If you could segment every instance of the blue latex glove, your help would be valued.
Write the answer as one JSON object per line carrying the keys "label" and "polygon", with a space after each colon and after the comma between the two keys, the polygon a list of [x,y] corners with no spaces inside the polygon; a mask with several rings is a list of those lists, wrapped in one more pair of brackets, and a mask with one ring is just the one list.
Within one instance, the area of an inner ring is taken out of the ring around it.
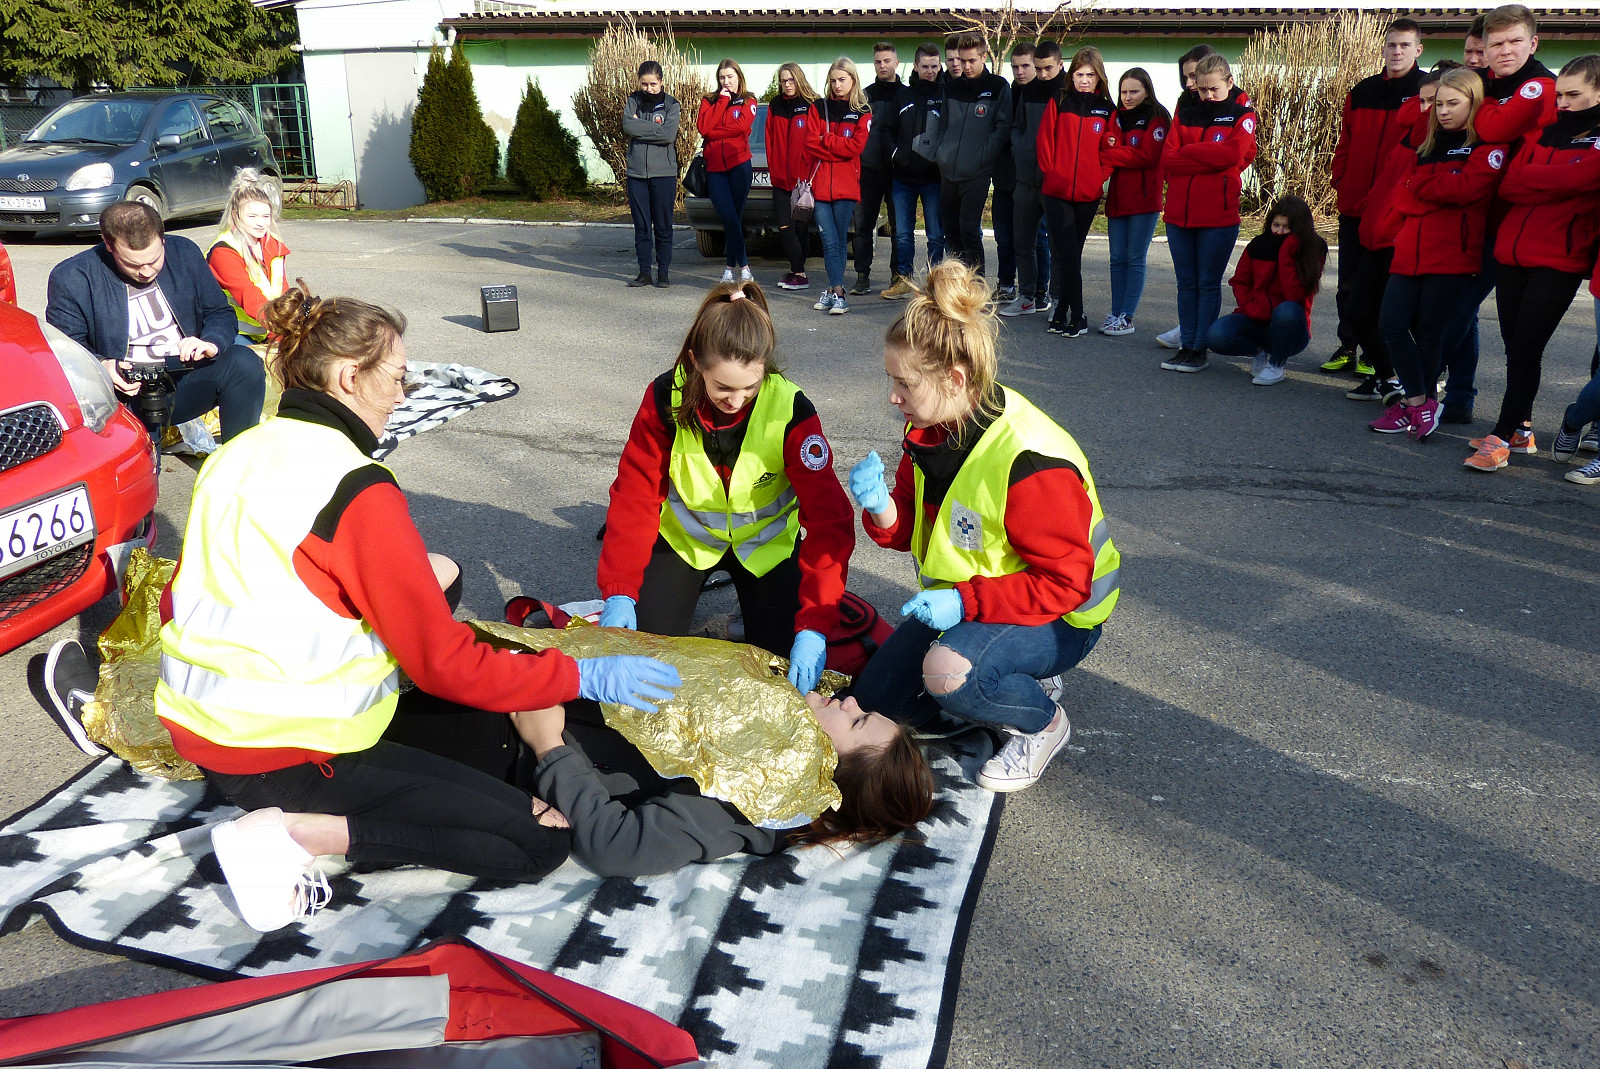
{"label": "blue latex glove", "polygon": [[645,699],[662,700],[671,697],[672,691],[682,684],[677,668],[656,659],[642,656],[610,656],[577,660],[580,677],[580,697],[601,702],[627,705],[645,712],[656,712],[658,708]]}
{"label": "blue latex glove", "polygon": [[881,513],[887,510],[890,502],[889,491],[884,478],[884,464],[876,451],[872,451],[852,468],[848,479],[850,492],[860,507],[871,513]]}
{"label": "blue latex glove", "polygon": [[790,667],[787,679],[803,694],[815,689],[825,664],[826,654],[826,640],[822,634],[813,630],[802,630],[796,634],[790,654]]}
{"label": "blue latex glove", "polygon": [[605,599],[597,625],[604,627],[618,627],[637,631],[637,622],[635,608],[636,603],[635,599],[622,595],[613,595]]}
{"label": "blue latex glove", "polygon": [[954,627],[962,621],[964,614],[964,605],[959,591],[952,589],[935,589],[920,592],[904,605],[901,610],[903,615],[915,619],[941,632]]}

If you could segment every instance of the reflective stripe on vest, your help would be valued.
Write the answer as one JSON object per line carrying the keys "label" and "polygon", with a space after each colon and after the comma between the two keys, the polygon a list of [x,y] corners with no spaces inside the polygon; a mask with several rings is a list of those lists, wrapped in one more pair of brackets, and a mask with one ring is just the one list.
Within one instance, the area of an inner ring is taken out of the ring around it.
{"label": "reflective stripe on vest", "polygon": [[913,549],[918,565],[918,579],[923,588],[948,587],[976,576],[997,577],[1025,570],[1026,564],[1008,541],[1004,523],[1011,468],[1018,454],[1028,451],[1070,462],[1082,477],[1092,508],[1089,541],[1096,558],[1089,596],[1062,619],[1074,626],[1091,629],[1110,616],[1119,596],[1120,555],[1112,541],[1086,457],[1070,435],[1013,389],[1004,390],[1005,410],[986,430],[957,473],[930,529],[923,506],[924,481],[921,469],[915,469]]}
{"label": "reflective stripe on vest", "polygon": [[[748,417],[740,452],[726,487],[705,451],[704,440],[697,428],[677,427],[668,466],[669,486],[662,508],[660,529],[663,537],[687,564],[701,570],[713,568],[731,546],[744,568],[759,577],[794,553],[799,531],[798,499],[784,472],[783,447],[798,388],[780,375],[766,375]],[[683,372],[679,369],[670,397],[673,412],[681,401]]]}
{"label": "reflective stripe on vest", "polygon": [[155,696],[157,714],[219,745],[238,747],[297,747],[336,754],[365,749],[377,742],[392,717],[398,694],[398,663],[368,623],[337,614],[311,592],[295,572],[293,555],[346,474],[372,463],[342,432],[305,421],[275,417],[237,436],[210,457],[195,484],[182,561],[172,585],[172,619],[163,627],[161,673]]}
{"label": "reflective stripe on vest", "polygon": [[[248,252],[247,246],[228,230],[218,235],[211,248],[219,244],[226,245],[238,252],[245,265],[250,282],[270,300],[283,295],[286,289],[285,257],[277,256],[272,259],[270,277]],[[249,315],[230,292],[224,291],[235,313],[239,324],[238,333],[263,340],[267,334],[265,326]]]}

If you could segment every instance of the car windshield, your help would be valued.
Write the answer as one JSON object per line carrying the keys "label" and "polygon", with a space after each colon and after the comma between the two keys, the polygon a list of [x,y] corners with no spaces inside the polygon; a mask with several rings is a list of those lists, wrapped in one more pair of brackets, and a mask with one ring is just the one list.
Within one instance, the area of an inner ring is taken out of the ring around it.
{"label": "car windshield", "polygon": [[91,96],[71,101],[52,112],[31,131],[26,139],[30,142],[63,143],[92,143],[118,145],[129,145],[137,141],[155,102],[150,100],[126,99],[97,99]]}

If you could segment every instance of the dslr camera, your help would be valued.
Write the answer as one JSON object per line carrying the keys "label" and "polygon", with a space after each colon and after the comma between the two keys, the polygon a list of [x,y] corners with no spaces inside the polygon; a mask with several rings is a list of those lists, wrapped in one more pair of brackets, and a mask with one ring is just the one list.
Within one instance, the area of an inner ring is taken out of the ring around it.
{"label": "dslr camera", "polygon": [[121,370],[124,380],[141,386],[131,405],[153,440],[159,444],[161,433],[170,421],[173,394],[176,385],[168,369],[169,357],[176,358],[176,352],[148,353],[145,357],[129,357]]}

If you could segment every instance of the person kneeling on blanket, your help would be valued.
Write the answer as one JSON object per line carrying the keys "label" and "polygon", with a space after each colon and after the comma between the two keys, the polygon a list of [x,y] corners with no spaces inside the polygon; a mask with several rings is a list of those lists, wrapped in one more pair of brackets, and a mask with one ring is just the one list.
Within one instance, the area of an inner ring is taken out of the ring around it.
{"label": "person kneeling on blanket", "polygon": [[448,701],[503,713],[542,708],[580,697],[649,709],[681,683],[676,669],[651,658],[626,656],[574,659],[558,651],[515,655],[480,642],[452,613],[447,593],[459,592],[460,570],[451,560],[428,553],[391,471],[370,458],[389,415],[400,401],[406,365],[403,317],[359,300],[313,297],[302,283],[264,307],[264,326],[277,340],[272,360],[285,388],[278,415],[236,436],[208,459],[196,481],[181,559],[170,588],[171,614],[161,633],[162,658],[154,705],[179,754],[193,762],[229,801],[251,812],[214,828],[211,842],[244,921],[259,931],[273,931],[318,909],[328,898],[327,882],[311,866],[316,855],[343,855],[353,862],[383,865],[418,864],[499,880],[537,881],[566,860],[571,842],[563,815],[514,786],[444,758],[381,739],[397,705],[401,668],[420,689]]}

